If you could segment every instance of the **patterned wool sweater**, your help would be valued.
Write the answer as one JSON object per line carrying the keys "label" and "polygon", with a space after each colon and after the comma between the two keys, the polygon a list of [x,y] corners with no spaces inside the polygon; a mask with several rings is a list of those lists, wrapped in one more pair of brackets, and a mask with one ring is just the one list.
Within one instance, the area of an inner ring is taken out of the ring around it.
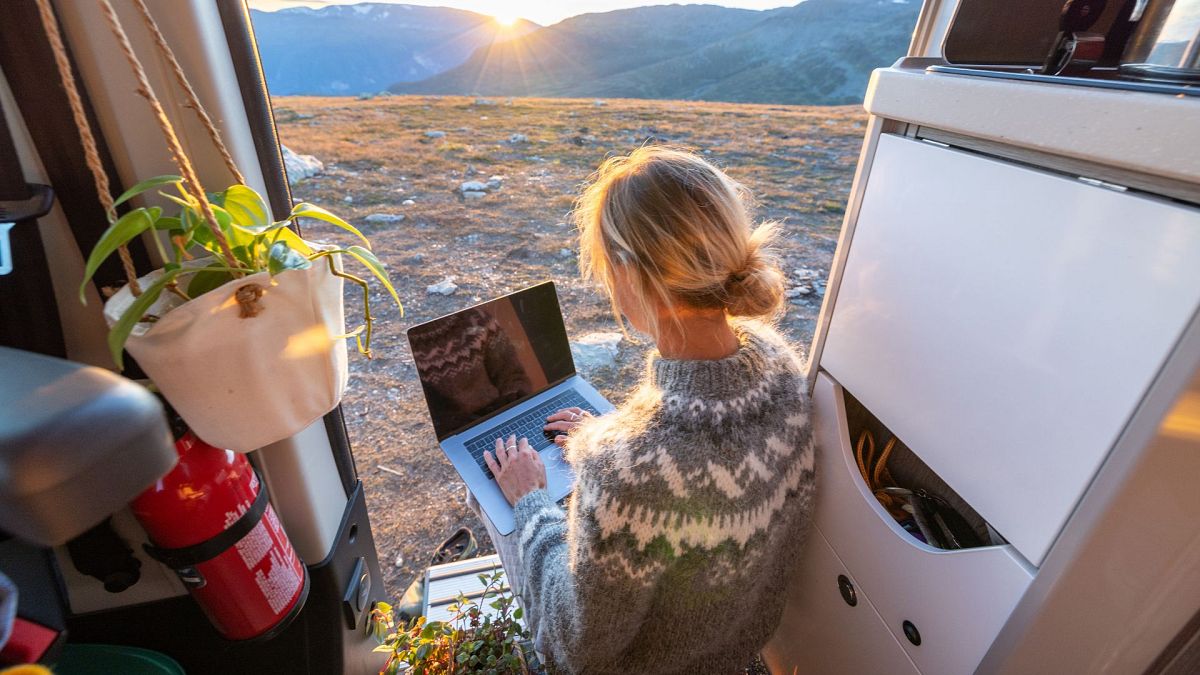
{"label": "patterned wool sweater", "polygon": [[741,345],[737,353],[721,360],[697,361],[668,360],[652,354],[643,383],[617,411],[583,424],[571,437],[566,454],[579,479],[568,513],[561,510],[542,489],[525,496],[515,507],[524,603],[538,648],[560,672],[605,674],[712,673],[732,675],[748,664],[769,639],[780,619],[786,583],[806,537],[814,491],[814,450],[800,357],[773,328],[758,322],[739,322],[734,326]]}

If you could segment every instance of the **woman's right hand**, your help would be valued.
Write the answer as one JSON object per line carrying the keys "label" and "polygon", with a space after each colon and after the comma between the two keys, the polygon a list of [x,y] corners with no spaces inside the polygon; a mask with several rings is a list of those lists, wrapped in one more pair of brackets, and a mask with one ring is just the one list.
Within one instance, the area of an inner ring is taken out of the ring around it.
{"label": "woman's right hand", "polygon": [[547,417],[547,423],[544,427],[544,431],[561,432],[555,434],[554,441],[559,446],[565,445],[568,434],[574,430],[583,420],[592,417],[591,413],[578,407],[569,407],[561,410]]}

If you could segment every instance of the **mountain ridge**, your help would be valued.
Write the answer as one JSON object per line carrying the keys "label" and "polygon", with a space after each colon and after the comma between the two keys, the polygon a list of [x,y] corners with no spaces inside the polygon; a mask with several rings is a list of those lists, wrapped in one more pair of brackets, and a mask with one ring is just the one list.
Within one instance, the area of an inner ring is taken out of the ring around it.
{"label": "mountain ridge", "polygon": [[250,10],[266,79],[273,94],[354,95],[379,92],[396,83],[423,79],[463,63],[479,46],[524,35],[540,27],[523,19],[510,28],[500,25],[491,17],[470,11],[444,7],[369,2],[350,5],[333,5],[319,8],[295,7],[272,11]]}
{"label": "mountain ridge", "polygon": [[[808,0],[795,6],[761,11],[739,10],[709,5],[675,5],[647,7],[574,17],[514,40],[478,50],[462,64],[424,80],[394,85],[390,90],[397,93],[675,99],[794,104],[841,104],[861,102],[871,69],[889,65],[906,52],[920,3],[894,0]],[[623,28],[619,44],[613,44],[615,24]],[[613,61],[608,69],[595,66],[594,62]],[[720,26],[716,35],[702,29]]]}

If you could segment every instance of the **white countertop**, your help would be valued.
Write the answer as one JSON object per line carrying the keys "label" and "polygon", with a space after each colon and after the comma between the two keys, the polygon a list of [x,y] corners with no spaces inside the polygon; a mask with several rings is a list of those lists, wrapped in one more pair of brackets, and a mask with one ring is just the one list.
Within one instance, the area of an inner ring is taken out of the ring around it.
{"label": "white countertop", "polygon": [[1192,97],[925,72],[926,60],[915,60],[918,67],[903,67],[904,63],[874,71],[863,105],[874,115],[1015,146],[1192,183],[1200,183],[1200,98]]}

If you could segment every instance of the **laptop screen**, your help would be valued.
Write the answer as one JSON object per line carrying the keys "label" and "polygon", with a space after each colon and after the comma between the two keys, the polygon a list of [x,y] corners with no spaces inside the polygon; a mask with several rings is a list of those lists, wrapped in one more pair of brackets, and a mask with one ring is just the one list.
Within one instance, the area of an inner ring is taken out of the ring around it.
{"label": "laptop screen", "polygon": [[547,282],[410,328],[408,334],[414,360],[431,415],[437,437],[441,440],[488,416],[519,403],[574,374],[574,366],[553,282]]}

